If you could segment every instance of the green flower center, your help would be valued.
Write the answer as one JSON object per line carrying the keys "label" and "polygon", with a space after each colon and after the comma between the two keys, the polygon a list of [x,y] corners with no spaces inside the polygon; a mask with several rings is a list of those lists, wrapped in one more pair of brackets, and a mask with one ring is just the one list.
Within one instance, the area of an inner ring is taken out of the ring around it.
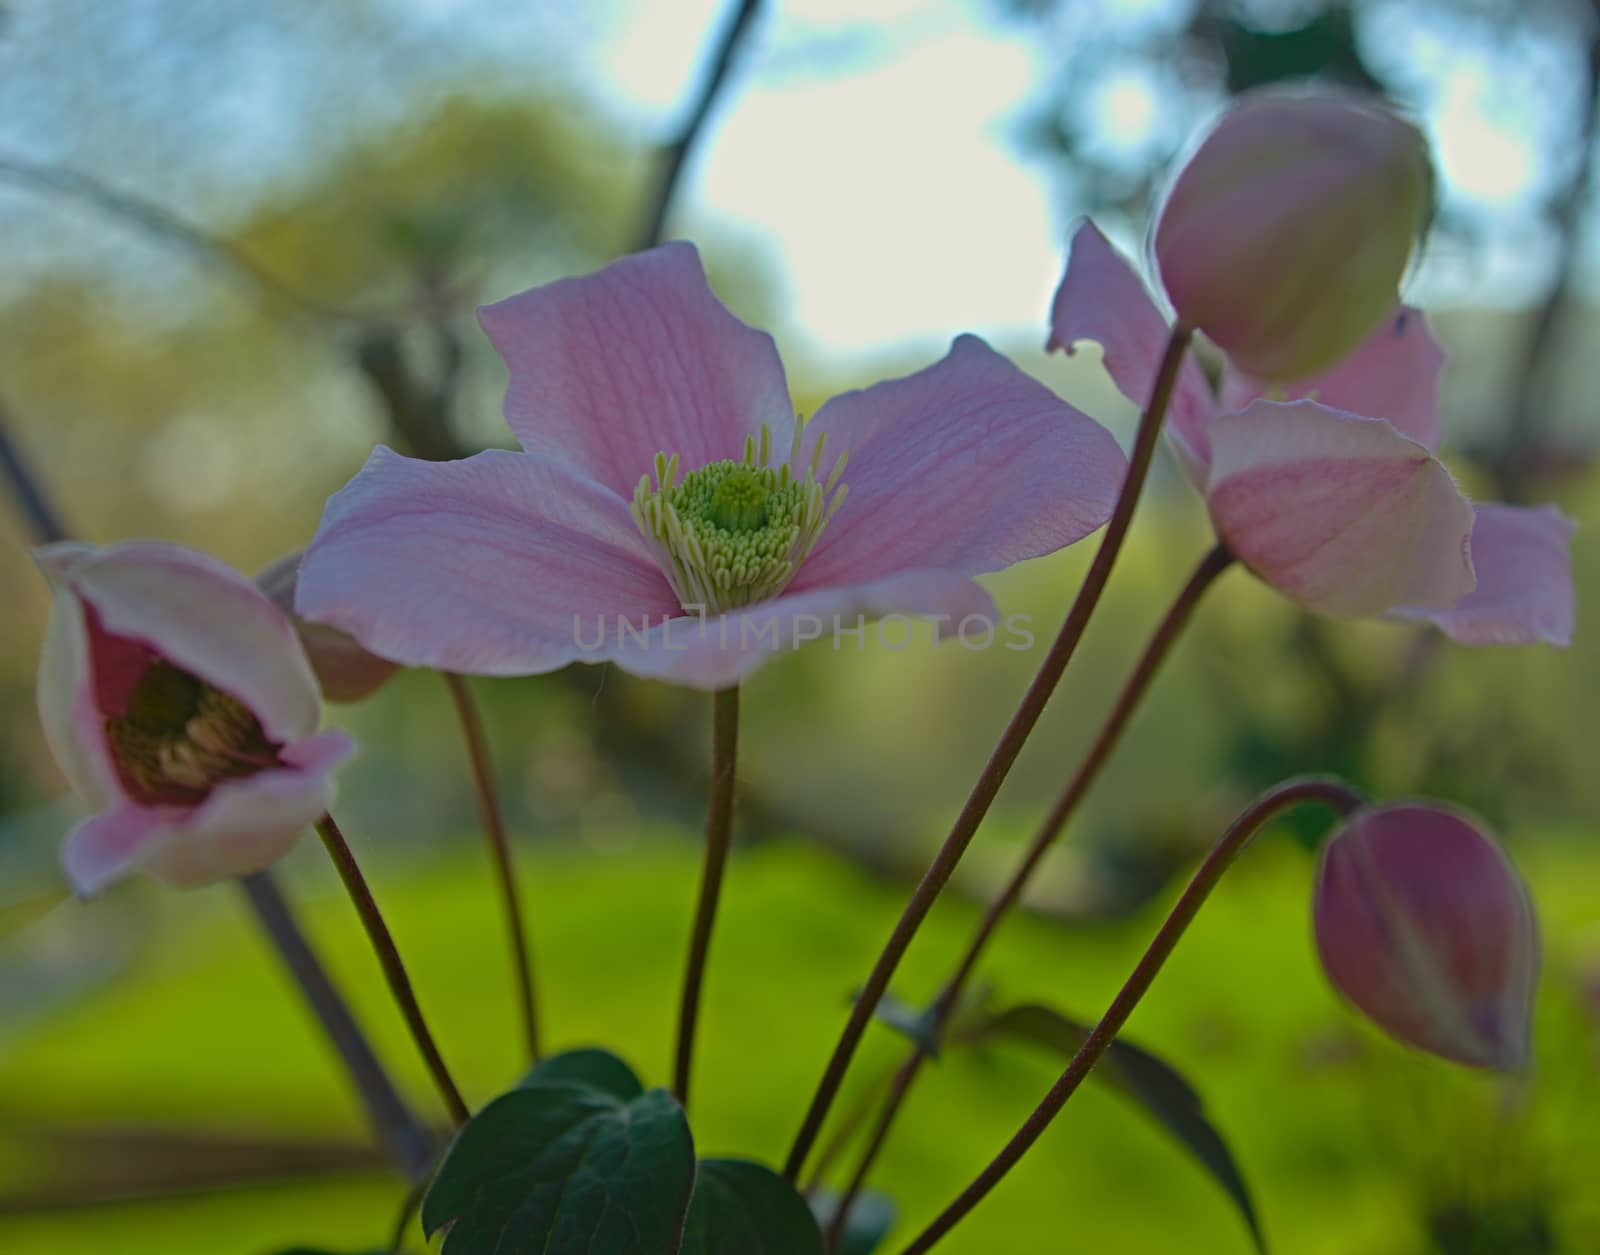
{"label": "green flower center", "polygon": [[633,497],[632,515],[684,609],[712,615],[766,600],[782,592],[846,495],[840,479],[846,458],[839,456],[825,484],[817,478],[826,437],[819,438],[801,478],[797,471],[804,422],[798,420],[789,462],[776,467],[770,465],[770,431],[763,425],[759,439],[748,437],[743,459],[715,461],[679,477],[679,456],[656,455],[653,476],[643,475]]}
{"label": "green flower center", "polygon": [[277,752],[253,714],[242,703],[168,662],[154,662],[132,691],[125,714],[105,719],[106,739],[125,787],[135,799],[149,803],[192,803],[204,797],[221,780],[245,776],[278,763]]}

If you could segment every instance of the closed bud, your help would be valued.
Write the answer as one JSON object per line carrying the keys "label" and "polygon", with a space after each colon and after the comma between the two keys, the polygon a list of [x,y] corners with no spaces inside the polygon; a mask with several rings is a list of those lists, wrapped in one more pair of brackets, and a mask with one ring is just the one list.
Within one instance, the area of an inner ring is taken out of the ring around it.
{"label": "closed bud", "polygon": [[1280,89],[1247,94],[1228,110],[1179,173],[1165,201],[1154,234],[1154,252],[1162,281],[1180,320],[1204,332],[1246,373],[1269,383],[1286,383],[1320,372],[1356,349],[1394,309],[1410,256],[1431,215],[1432,174],[1425,142],[1419,130],[1374,101],[1343,91],[1286,92]]}
{"label": "closed bud", "polygon": [[1380,1028],[1400,1041],[1462,1064],[1506,1071],[1522,1070],[1529,1058],[1532,1005],[1539,958],[1537,927],[1532,903],[1518,875],[1492,839],[1461,814],[1430,805],[1408,804],[1357,811],[1322,850],[1314,902],[1315,937],[1324,968],[1337,989]]}
{"label": "closed bud", "polygon": [[353,703],[368,697],[389,680],[399,668],[398,664],[367,651],[350,635],[337,628],[304,620],[294,613],[294,599],[302,552],[296,551],[273,562],[256,576],[257,587],[289,617],[311,664],[323,696],[328,702]]}

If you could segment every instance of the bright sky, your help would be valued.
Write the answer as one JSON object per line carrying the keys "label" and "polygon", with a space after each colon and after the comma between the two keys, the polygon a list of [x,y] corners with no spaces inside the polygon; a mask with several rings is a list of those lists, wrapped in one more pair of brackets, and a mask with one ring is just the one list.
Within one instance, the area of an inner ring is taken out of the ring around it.
{"label": "bright sky", "polygon": [[[1015,121],[1058,54],[1035,28],[998,25],[981,5],[952,0],[879,0],[867,20],[852,0],[783,0],[756,33],[690,184],[677,222],[689,233],[726,225],[772,249],[804,339],[830,354],[870,351],[907,338],[943,341],[959,329],[1037,332],[1058,274],[1068,226],[1047,171],[1026,163],[1015,136]],[[1438,41],[1398,6],[1384,15],[1384,39],[1415,57],[1441,172],[1457,203],[1491,217],[1523,212],[1547,179],[1527,141],[1547,123],[1534,84],[1506,77],[1495,47]],[[660,132],[663,118],[678,117],[708,37],[730,6],[708,0],[619,0],[591,46],[597,90],[636,124]],[[1082,108],[1102,150],[1140,151],[1164,123],[1159,75],[1135,62],[1095,79]],[[1444,296],[1467,287],[1511,303],[1525,298],[1540,279],[1524,238],[1489,254],[1486,271],[1452,275],[1447,260],[1426,278]],[[1110,7],[1122,20],[1160,20],[1173,3],[1152,1]],[[1533,56],[1529,73],[1548,72]]]}

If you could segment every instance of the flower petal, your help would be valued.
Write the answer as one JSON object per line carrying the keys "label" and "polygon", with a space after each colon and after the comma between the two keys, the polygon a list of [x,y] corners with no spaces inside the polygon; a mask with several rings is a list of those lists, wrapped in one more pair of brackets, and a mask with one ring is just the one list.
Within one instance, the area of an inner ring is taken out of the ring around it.
{"label": "flower petal", "polygon": [[219,783],[201,805],[190,812],[149,853],[143,864],[150,873],[177,886],[192,887],[250,874],[270,866],[288,853],[302,833],[330,809],[336,792],[333,770],[353,754],[354,744],[343,732],[329,731],[285,747],[280,756],[291,766]]}
{"label": "flower petal", "polygon": [[677,241],[618,261],[591,275],[560,280],[480,310],[480,321],[511,372],[504,413],[526,452],[567,460],[607,487],[628,498],[658,452],[679,453],[686,468],[742,455],[744,438],[769,423],[777,449],[788,448],[794,415],[783,369],[771,337],[737,320],[711,292],[695,248]]}
{"label": "flower petal", "polygon": [[[39,659],[36,694],[40,719],[51,753],[74,791],[94,808],[103,810],[120,795],[116,774],[106,754],[103,735],[89,699],[91,681],[86,624],[83,605],[69,589],[53,585],[53,604]],[[82,545],[75,548],[92,553],[92,546]]]}
{"label": "flower petal", "polygon": [[1553,507],[1522,508],[1499,504],[1478,504],[1469,548],[1477,579],[1476,588],[1448,610],[1400,607],[1396,615],[1429,620],[1452,638],[1465,644],[1522,644],[1540,642],[1569,646],[1574,629],[1575,599],[1569,556],[1570,541],[1576,525]]}
{"label": "flower petal", "polygon": [[[1073,237],[1067,268],[1053,299],[1051,335],[1046,348],[1072,352],[1077,342],[1087,340],[1101,345],[1105,368],[1125,397],[1141,409],[1147,404],[1170,333],[1170,323],[1154,303],[1141,279],[1092,222],[1085,220]],[[1169,409],[1168,428],[1186,471],[1198,482],[1205,480],[1202,471],[1208,457],[1206,429],[1217,408],[1199,363],[1189,354],[1183,364]]]}
{"label": "flower petal", "polygon": [[1313,399],[1331,408],[1366,417],[1382,418],[1406,436],[1432,451],[1437,448],[1440,432],[1438,379],[1446,357],[1421,312],[1402,305],[1358,348],[1330,369],[1296,384],[1271,388],[1229,367],[1225,367],[1220,390],[1220,407],[1225,411],[1243,410],[1254,400],[1271,394],[1273,399]]}
{"label": "flower petal", "polygon": [[935,569],[973,574],[995,570],[1073,543],[1101,526],[1109,516],[1127,465],[1112,436],[973,336],[961,336],[942,361],[915,374],[842,395],[823,406],[807,429],[807,451],[825,436],[824,474],[840,452],[846,453],[846,499],[791,585],[793,591],[870,582],[904,570]]}
{"label": "flower petal", "polygon": [[[860,586],[821,588],[782,596],[749,608],[702,621],[683,616],[653,629],[642,638],[613,633],[590,655],[595,660],[609,660],[634,674],[712,691],[737,683],[768,657],[817,641],[829,642],[835,650],[866,647],[868,621],[907,616],[940,616],[940,634],[947,637],[973,616],[992,626],[998,616],[990,596],[966,574],[947,570],[904,571]],[[887,641],[899,641],[899,631],[884,627]]]}
{"label": "flower petal", "polygon": [[288,618],[241,574],[203,553],[163,542],[133,541],[102,548],[66,542],[36,549],[35,558],[55,585],[92,606],[106,632],[146,644],[174,664],[239,700],[254,713],[273,741],[291,741],[315,731],[320,715],[320,695],[308,662]]}
{"label": "flower petal", "polygon": [[69,833],[61,848],[62,867],[75,893],[84,899],[96,895],[141,865],[152,847],[159,844],[180,812],[174,808],[141,807],[126,803],[86,819]]}
{"label": "flower petal", "polygon": [[296,741],[280,751],[286,766],[219,783],[200,807],[138,806],[124,803],[77,826],[62,847],[63,868],[79,897],[91,897],[132,872],[143,870],[179,886],[194,886],[250,874],[270,866],[286,854],[303,831],[327,811],[335,794],[334,770],[354,752],[354,744],[343,732],[331,731]]}
{"label": "flower petal", "polygon": [[1383,422],[1340,413],[1308,401],[1285,404],[1257,401],[1241,414],[1221,416],[1211,427],[1212,463],[1206,498],[1220,537],[1261,578],[1304,606],[1332,615],[1375,615],[1401,605],[1450,607],[1474,588],[1467,545],[1474,514],[1442,465],[1423,448]]}
{"label": "flower petal", "polygon": [[406,458],[380,446],[360,473],[331,499],[300,570],[296,607],[303,618],[340,627],[377,655],[410,665],[481,674],[530,674],[551,671],[585,655],[577,637],[580,623],[657,622],[683,612],[640,537],[622,498],[554,458],[491,450],[459,462],[435,463]]}

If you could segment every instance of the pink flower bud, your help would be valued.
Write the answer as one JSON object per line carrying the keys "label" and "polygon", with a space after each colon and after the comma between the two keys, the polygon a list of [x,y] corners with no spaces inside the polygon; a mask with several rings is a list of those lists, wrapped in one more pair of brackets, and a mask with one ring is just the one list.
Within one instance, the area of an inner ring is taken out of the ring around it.
{"label": "pink flower bud", "polygon": [[1181,320],[1205,332],[1243,372],[1273,384],[1298,380],[1329,367],[1359,346],[1397,305],[1399,283],[1431,212],[1432,176],[1425,141],[1416,128],[1372,100],[1342,91],[1287,92],[1279,89],[1245,94],[1228,110],[1179,173],[1160,212],[1153,248],[1164,286]]}
{"label": "pink flower bud", "polygon": [[367,651],[349,634],[337,628],[304,620],[294,613],[294,601],[303,551],[296,551],[273,562],[256,575],[255,583],[290,619],[312,666],[324,698],[329,702],[350,703],[360,701],[382,687],[399,669],[400,665]]}
{"label": "pink flower bud", "polygon": [[1358,811],[1322,850],[1314,901],[1315,934],[1323,966],[1333,984],[1378,1026],[1397,1039],[1456,1062],[1506,1071],[1520,1070],[1529,1058],[1532,1004],[1539,960],[1537,927],[1532,903],[1517,873],[1493,841],[1462,814],[1430,805],[1408,804]]}
{"label": "pink flower bud", "polygon": [[246,578],[208,556],[167,543],[133,542],[103,548],[63,541],[34,551],[56,597],[41,655],[37,688],[41,720],[55,758],[75,790],[96,812],[67,835],[62,862],[76,891],[86,896],[139,869],[180,885],[200,884],[258,871],[280,858],[333,800],[333,770],[354,748],[341,732],[316,732],[322,707],[310,666],[287,618]]}

